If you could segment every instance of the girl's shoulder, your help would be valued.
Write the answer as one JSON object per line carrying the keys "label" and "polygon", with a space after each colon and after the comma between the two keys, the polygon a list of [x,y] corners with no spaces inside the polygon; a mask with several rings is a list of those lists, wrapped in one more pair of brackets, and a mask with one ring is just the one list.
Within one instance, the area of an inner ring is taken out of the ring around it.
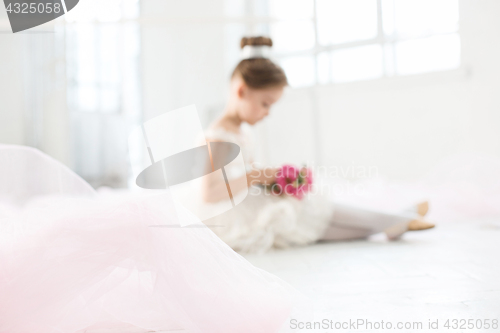
{"label": "girl's shoulder", "polygon": [[205,131],[205,136],[207,140],[218,141],[228,141],[232,142],[241,140],[242,133],[241,131],[237,132],[219,125],[215,124],[216,125],[211,126],[206,130]]}

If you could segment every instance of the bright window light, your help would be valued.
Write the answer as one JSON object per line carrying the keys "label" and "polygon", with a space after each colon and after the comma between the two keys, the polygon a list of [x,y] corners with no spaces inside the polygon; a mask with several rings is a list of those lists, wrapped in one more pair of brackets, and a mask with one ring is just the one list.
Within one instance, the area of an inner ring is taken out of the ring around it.
{"label": "bright window light", "polygon": [[427,72],[447,70],[457,68],[460,64],[460,39],[458,34],[449,34],[447,35],[439,35],[426,38],[411,40],[400,42],[395,44],[396,54],[396,65],[397,73],[401,75],[423,73]]}
{"label": "bright window light", "polygon": [[332,52],[331,59],[332,79],[335,83],[355,81],[366,80],[378,78],[383,76],[383,66],[382,47],[376,44],[375,45],[371,45],[345,49]]}
{"label": "bright window light", "polygon": [[101,89],[100,96],[101,97],[100,106],[101,112],[115,112],[119,109],[120,105],[120,92],[113,88],[108,88],[106,87]]}
{"label": "bright window light", "polygon": [[76,101],[79,105],[79,109],[83,111],[95,111],[98,107],[99,102],[98,99],[98,93],[95,87],[88,85],[81,85],[75,92],[77,96]]}
{"label": "bright window light", "polygon": [[[292,87],[302,87],[310,85],[358,81],[403,75],[408,75],[459,68],[461,61],[461,53],[459,29],[459,0],[246,0],[225,0],[229,8],[238,7],[239,11],[246,10],[246,15],[260,18],[252,23],[243,23],[247,28],[247,33],[270,35],[274,44],[273,49],[275,59],[286,65]],[[232,41],[228,47],[235,48]],[[306,73],[309,68],[314,72]]]}
{"label": "bright window light", "polygon": [[296,87],[309,86],[315,84],[315,62],[313,56],[297,56],[283,59],[280,63],[286,74],[288,78],[289,82],[292,87]]}
{"label": "bright window light", "polygon": [[139,2],[135,0],[109,0],[104,6],[102,1],[87,0],[82,2],[68,13],[66,30],[68,87],[69,105],[73,111],[131,114],[137,113],[139,109],[139,100],[138,93],[139,89],[138,64],[140,48],[140,30],[137,22],[116,22],[122,19],[131,18],[139,13]]}
{"label": "bright window light", "polygon": [[[104,1],[100,0],[86,0],[84,1],[80,1],[74,9],[65,14],[66,21],[71,22],[89,22],[93,20],[97,20],[103,22],[115,22],[121,19],[124,16],[121,14],[126,14],[130,15],[133,10],[138,7],[137,0],[130,1],[132,0],[125,1],[121,0],[108,0]],[[123,8],[127,11],[122,12]]]}
{"label": "bright window light", "polygon": [[344,43],[375,38],[377,35],[377,0],[317,0],[317,26],[319,43],[323,45],[336,44]]}
{"label": "bright window light", "polygon": [[384,28],[384,33],[389,36],[392,36],[399,39],[404,38],[421,37],[436,34],[450,33],[458,30],[459,15],[458,0],[383,0],[382,5]]}
{"label": "bright window light", "polygon": [[315,44],[315,39],[314,26],[312,22],[304,21],[281,21],[283,22],[272,23],[271,26],[270,33],[273,39],[274,46],[273,47],[274,51],[278,53],[306,50],[313,48]]}
{"label": "bright window light", "polygon": [[269,13],[271,17],[279,19],[312,19],[314,12],[314,0],[269,0]]}

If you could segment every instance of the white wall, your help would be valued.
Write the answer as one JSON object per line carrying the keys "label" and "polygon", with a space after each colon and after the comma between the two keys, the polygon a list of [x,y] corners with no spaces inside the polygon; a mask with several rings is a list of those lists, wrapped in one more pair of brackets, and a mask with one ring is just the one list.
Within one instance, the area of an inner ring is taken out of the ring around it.
{"label": "white wall", "polygon": [[[480,152],[500,156],[500,43],[500,0],[460,0],[461,20],[460,24],[463,68],[456,71],[410,77],[337,85],[327,85],[312,89],[303,89],[288,91],[284,99],[274,110],[275,114],[265,126],[269,131],[268,161],[274,163],[292,162],[299,163],[304,162],[298,151],[315,151],[318,147],[312,139],[316,134],[320,140],[320,153],[316,155],[323,164],[346,169],[350,166],[376,166],[380,174],[393,179],[408,180],[417,178],[427,172],[443,158],[457,153]],[[318,127],[309,127],[316,122]],[[314,109],[319,117],[314,117]]]}
{"label": "white wall", "polygon": [[[142,4],[142,16],[145,23],[142,28],[142,63],[143,73],[142,77],[144,108],[144,119],[146,120],[165,112],[191,104],[196,104],[198,111],[202,112],[213,105],[221,102],[224,97],[227,78],[224,72],[224,25],[217,19],[222,17],[224,13],[224,0],[206,1],[144,0]],[[202,17],[202,21],[191,19],[194,17]]]}

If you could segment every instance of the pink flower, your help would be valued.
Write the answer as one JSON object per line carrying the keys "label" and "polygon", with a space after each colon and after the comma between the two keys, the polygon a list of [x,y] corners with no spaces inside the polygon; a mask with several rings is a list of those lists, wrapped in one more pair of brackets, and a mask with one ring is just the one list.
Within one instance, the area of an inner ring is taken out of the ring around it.
{"label": "pink flower", "polygon": [[304,194],[311,190],[312,186],[312,171],[307,168],[302,168],[300,169],[292,165],[287,165],[282,166],[278,172],[275,182],[273,185],[273,193],[277,195],[281,195],[285,194],[296,198],[300,200],[303,198]]}
{"label": "pink flower", "polygon": [[281,177],[283,177],[287,179],[287,182],[292,182],[296,180],[298,178],[300,170],[296,167],[292,165],[283,165],[280,171]]}

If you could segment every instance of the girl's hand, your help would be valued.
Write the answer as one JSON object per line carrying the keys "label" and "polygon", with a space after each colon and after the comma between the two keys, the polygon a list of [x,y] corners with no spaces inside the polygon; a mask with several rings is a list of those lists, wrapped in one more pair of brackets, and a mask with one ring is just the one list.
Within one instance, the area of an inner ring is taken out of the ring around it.
{"label": "girl's hand", "polygon": [[275,168],[266,168],[262,169],[254,169],[248,174],[249,185],[256,184],[270,185],[270,184],[274,183],[279,169]]}

